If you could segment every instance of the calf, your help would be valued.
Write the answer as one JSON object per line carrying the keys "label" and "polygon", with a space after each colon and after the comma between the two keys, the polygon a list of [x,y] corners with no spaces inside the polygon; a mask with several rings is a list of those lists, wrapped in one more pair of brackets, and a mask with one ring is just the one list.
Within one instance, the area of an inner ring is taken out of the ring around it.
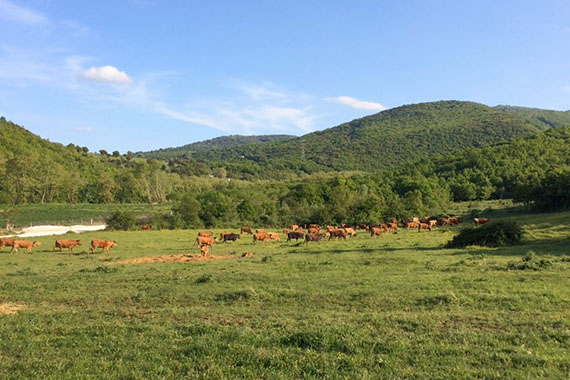
{"label": "calf", "polygon": [[246,233],[250,235],[252,235],[253,234],[250,227],[241,227],[240,232],[241,233]]}
{"label": "calf", "polygon": [[144,230],[151,230],[152,228],[152,226],[150,225],[143,225],[141,228]]}
{"label": "calf", "polygon": [[268,234],[269,239],[277,241],[280,241],[280,237],[278,233],[270,232]]}
{"label": "calf", "polygon": [[11,252],[17,252],[19,247],[20,248],[26,248],[26,252],[31,252],[33,247],[37,246],[42,244],[38,241],[33,241],[19,240],[15,240],[13,243],[12,247]]}
{"label": "calf", "polygon": [[82,244],[80,240],[56,240],[53,250],[54,252],[58,247],[61,253],[63,248],[68,248],[70,252],[72,252],[74,247]]}

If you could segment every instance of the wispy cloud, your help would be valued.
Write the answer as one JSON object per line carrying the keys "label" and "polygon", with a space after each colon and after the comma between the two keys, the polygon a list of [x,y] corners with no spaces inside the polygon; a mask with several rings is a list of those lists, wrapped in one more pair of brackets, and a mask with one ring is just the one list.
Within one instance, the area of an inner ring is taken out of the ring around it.
{"label": "wispy cloud", "polygon": [[113,66],[107,65],[108,66],[97,67],[93,67],[81,73],[81,77],[88,79],[100,82],[115,83],[131,83],[132,79],[123,71],[119,70]]}
{"label": "wispy cloud", "polygon": [[49,21],[47,17],[42,13],[32,9],[23,7],[12,2],[8,0],[0,0],[0,17],[12,21],[22,23],[29,25],[48,25]]}
{"label": "wispy cloud", "polygon": [[363,101],[358,99],[346,96],[340,96],[336,97],[327,98],[326,100],[332,102],[349,106],[356,109],[374,111],[381,111],[387,109],[381,104],[367,101]]}
{"label": "wispy cloud", "polygon": [[570,92],[570,85],[565,85],[562,89],[562,91],[566,92]]}

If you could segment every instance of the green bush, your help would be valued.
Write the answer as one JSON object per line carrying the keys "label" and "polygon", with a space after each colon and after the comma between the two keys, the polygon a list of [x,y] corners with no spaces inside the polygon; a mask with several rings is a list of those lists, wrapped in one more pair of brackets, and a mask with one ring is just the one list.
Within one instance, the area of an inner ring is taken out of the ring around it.
{"label": "green bush", "polygon": [[126,231],[127,230],[134,229],[135,225],[135,218],[130,212],[126,211],[122,211],[118,210],[113,213],[107,220],[107,228],[111,230],[122,230]]}
{"label": "green bush", "polygon": [[447,248],[462,248],[473,245],[493,247],[508,246],[517,245],[522,243],[524,231],[521,227],[512,222],[498,222],[485,225],[478,228],[470,228],[464,229],[450,241],[446,245]]}

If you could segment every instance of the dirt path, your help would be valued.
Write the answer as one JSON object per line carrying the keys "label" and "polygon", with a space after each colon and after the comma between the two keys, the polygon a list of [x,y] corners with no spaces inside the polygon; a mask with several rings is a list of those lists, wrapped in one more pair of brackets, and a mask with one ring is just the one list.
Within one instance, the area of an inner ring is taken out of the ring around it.
{"label": "dirt path", "polygon": [[167,255],[148,257],[144,257],[132,259],[124,260],[108,263],[105,265],[122,265],[143,264],[147,263],[168,262],[199,262],[214,261],[234,259],[242,258],[239,256],[204,256],[197,254],[179,254],[175,255]]}

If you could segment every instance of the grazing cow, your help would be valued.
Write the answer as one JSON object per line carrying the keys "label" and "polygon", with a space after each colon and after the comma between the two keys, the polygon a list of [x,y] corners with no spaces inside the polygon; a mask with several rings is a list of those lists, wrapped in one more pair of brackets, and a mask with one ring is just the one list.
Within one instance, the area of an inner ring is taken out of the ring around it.
{"label": "grazing cow", "polygon": [[423,229],[430,231],[431,231],[431,225],[429,223],[425,223],[421,222],[422,223],[418,223],[418,232],[419,232]]}
{"label": "grazing cow", "polygon": [[287,229],[295,231],[295,230],[299,228],[299,226],[295,224],[288,224],[286,227]]}
{"label": "grazing cow", "polygon": [[26,248],[26,252],[31,252],[33,247],[37,246],[42,244],[38,241],[33,241],[19,240],[15,240],[13,243],[12,247],[11,252],[17,252],[19,247],[20,248]]}
{"label": "grazing cow", "polygon": [[354,237],[358,236],[357,235],[355,231],[354,228],[350,227],[346,227],[348,228],[345,228],[345,230],[348,236]]}
{"label": "grazing cow", "polygon": [[142,230],[151,230],[152,228],[152,226],[150,225],[144,225],[140,228],[142,228]]}
{"label": "grazing cow", "polygon": [[473,218],[473,222],[475,227],[479,226],[480,225],[485,224],[490,222],[490,219],[488,218]]}
{"label": "grazing cow", "polygon": [[387,224],[381,224],[380,227],[381,228],[385,231],[386,231],[388,227]]}
{"label": "grazing cow", "polygon": [[398,228],[398,224],[396,220],[394,223],[394,221],[390,223],[389,222],[389,227],[390,225],[393,230],[397,230]]}
{"label": "grazing cow", "polygon": [[200,237],[213,237],[213,233],[211,232],[199,232],[198,235]]}
{"label": "grazing cow", "polygon": [[200,236],[196,238],[195,244],[199,246],[208,245],[210,246],[215,243],[219,241],[218,240],[217,238],[209,237],[202,237]]}
{"label": "grazing cow", "polygon": [[429,220],[428,222],[430,225],[430,227],[434,227],[437,226],[437,220]]}
{"label": "grazing cow", "polygon": [[305,243],[307,243],[311,241],[313,241],[317,242],[321,240],[326,236],[322,234],[306,234],[305,237]]}
{"label": "grazing cow", "polygon": [[359,230],[364,230],[368,231],[369,230],[369,226],[365,224],[357,224],[356,229]]}
{"label": "grazing cow", "polygon": [[92,254],[94,254],[95,249],[98,248],[102,248],[102,252],[109,252],[109,248],[116,247],[116,241],[100,240],[92,240],[90,246],[91,255]]}
{"label": "grazing cow", "polygon": [[269,240],[269,235],[266,233],[255,233],[257,234],[253,234],[253,242],[256,243],[256,241],[260,241],[265,242],[268,240]]}
{"label": "grazing cow", "polygon": [[209,256],[209,245],[204,245],[200,247],[200,252],[202,256]]}
{"label": "grazing cow", "polygon": [[292,241],[290,240],[295,239],[297,242],[298,240],[299,239],[303,239],[305,235],[303,232],[302,232],[292,231],[294,232],[289,232],[287,235],[287,242]]}
{"label": "grazing cow", "polygon": [[0,249],[4,248],[6,246],[13,247],[14,241],[17,239],[13,238],[0,238]]}
{"label": "grazing cow", "polygon": [[333,238],[339,238],[347,239],[348,233],[347,235],[347,231],[343,228],[344,229],[336,229],[332,231],[330,231],[329,240],[330,240]]}
{"label": "grazing cow", "polygon": [[223,243],[227,242],[228,241],[235,241],[240,238],[240,236],[239,234],[227,233],[223,235]]}
{"label": "grazing cow", "polygon": [[318,234],[320,231],[320,227],[314,227],[310,226],[309,229],[309,234]]}
{"label": "grazing cow", "polygon": [[256,234],[260,234],[264,235],[262,234],[267,234],[265,230],[263,229],[256,229]]}
{"label": "grazing cow", "polygon": [[449,220],[451,225],[456,225],[462,222],[463,221],[459,218],[455,217],[450,217]]}
{"label": "grazing cow", "polygon": [[240,232],[241,233],[246,233],[250,235],[252,235],[253,234],[250,227],[241,227]]}
{"label": "grazing cow", "polygon": [[317,224],[309,224],[308,228],[310,229],[311,228],[321,229],[319,228],[321,227]]}
{"label": "grazing cow", "polygon": [[280,241],[280,237],[278,233],[273,232],[269,232],[268,235],[269,239],[277,241]]}
{"label": "grazing cow", "polygon": [[409,229],[414,229],[418,227],[419,223],[420,222],[406,222],[406,227]]}
{"label": "grazing cow", "polygon": [[382,229],[379,227],[372,227],[369,229],[371,236],[372,237],[377,236],[381,236],[382,232]]}
{"label": "grazing cow", "polygon": [[79,240],[56,240],[53,250],[54,251],[55,251],[57,247],[61,253],[63,248],[68,248],[71,253],[73,249],[76,246],[81,245],[81,241]]}
{"label": "grazing cow", "polygon": [[326,227],[327,232],[330,232],[337,229],[336,228],[335,226],[329,226],[331,225],[327,226]]}

